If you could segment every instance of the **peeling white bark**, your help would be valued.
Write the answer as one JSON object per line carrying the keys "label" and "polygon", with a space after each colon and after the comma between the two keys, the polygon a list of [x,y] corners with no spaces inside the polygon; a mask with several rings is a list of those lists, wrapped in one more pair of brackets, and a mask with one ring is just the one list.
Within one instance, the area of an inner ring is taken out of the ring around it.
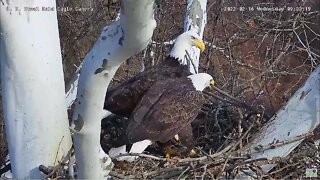
{"label": "peeling white bark", "polygon": [[[207,22],[207,15],[206,10],[207,0],[188,0],[187,3],[187,12],[185,17],[184,28],[184,32],[191,30],[194,30],[201,37],[203,37],[203,34],[205,26]],[[192,47],[188,52],[191,58],[192,62],[189,67],[190,67],[190,72],[193,73],[198,73],[199,65],[200,50],[196,47]],[[188,64],[186,58],[184,62],[183,60],[183,64]]]}
{"label": "peeling white bark", "polygon": [[81,65],[74,74],[74,75],[68,84],[67,83],[66,90],[67,90],[66,93],[65,98],[66,96],[66,106],[67,108],[71,108],[71,107],[74,102],[76,98],[78,85],[79,76],[80,76],[79,72],[81,68],[82,64]]}
{"label": "peeling white bark", "polygon": [[[289,141],[298,138],[296,137],[302,136],[307,133],[312,132],[320,123],[320,65],[310,76],[302,87],[293,95],[285,106],[274,116],[272,120],[265,125],[254,140],[250,144],[246,151],[250,152],[252,159],[265,158],[271,159],[274,157],[285,157],[301,143],[304,139],[303,137],[296,141],[292,142]],[[287,144],[277,147],[273,149],[259,150],[274,143],[280,143],[282,142],[291,142]],[[261,167],[266,172],[270,171],[275,165],[266,165]],[[254,172],[249,172],[252,174]]]}
{"label": "peeling white bark", "polygon": [[123,0],[121,4],[121,10],[120,19],[104,29],[94,46],[86,56],[83,63],[80,74],[75,111],[73,115],[73,123],[72,127],[74,134],[75,155],[76,155],[78,170],[78,178],[82,179],[86,178],[95,179],[100,179],[107,176],[112,168],[112,163],[110,158],[100,148],[100,138],[101,118],[103,114],[103,109],[104,99],[108,85],[115,73],[118,67],[128,58],[144,49],[150,41],[156,24],[153,18],[153,0]]}
{"label": "peeling white bark", "polygon": [[[4,118],[9,149],[12,170],[14,179],[41,179],[41,174],[38,169],[39,165],[52,166],[57,165],[64,155],[65,156],[71,147],[71,139],[65,103],[64,82],[59,40],[57,17],[56,11],[42,11],[42,7],[55,7],[55,1],[49,0],[36,0],[32,1],[16,0],[0,1],[1,39],[1,76],[3,99]],[[26,7],[38,7],[40,11],[27,11]]]}

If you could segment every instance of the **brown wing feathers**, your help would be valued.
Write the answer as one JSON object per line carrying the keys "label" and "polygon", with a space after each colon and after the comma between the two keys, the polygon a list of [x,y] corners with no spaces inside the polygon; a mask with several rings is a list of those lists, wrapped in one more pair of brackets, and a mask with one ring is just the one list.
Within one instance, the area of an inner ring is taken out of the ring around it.
{"label": "brown wing feathers", "polygon": [[123,116],[130,117],[133,110],[139,102],[142,97],[149,89],[154,83],[160,80],[164,80],[168,78],[178,78],[190,75],[191,74],[188,69],[186,65],[180,65],[177,59],[172,58],[168,57],[165,61],[157,65],[150,68],[145,71],[140,73],[134,77],[124,82],[116,88],[108,90],[105,100],[105,104],[104,108],[110,111],[115,114]]}
{"label": "brown wing feathers", "polygon": [[191,123],[197,115],[201,107],[204,100],[202,93],[198,91],[194,91],[191,81],[186,78],[182,78],[185,80],[167,80],[158,82],[152,87],[150,89],[141,100],[134,111],[127,129],[127,134],[130,142],[134,142],[143,140],[147,138],[156,141],[165,142],[169,140],[185,126]]}
{"label": "brown wing feathers", "polygon": [[[181,82],[175,78],[185,77],[191,74],[187,66],[179,64],[178,60],[171,58],[167,58],[164,62],[150,68],[130,79],[124,82],[117,87],[113,89],[108,90],[105,100],[105,109],[106,109],[118,115],[129,117],[131,116],[129,125],[127,129],[127,134],[129,141],[134,142],[143,140],[147,137],[154,141],[166,142],[170,139],[186,125],[190,125],[191,121],[195,119],[202,105],[204,97],[201,92],[186,90],[192,87],[189,81],[189,85],[185,82]],[[182,90],[186,93],[181,95]],[[181,83],[180,87],[177,83]]]}

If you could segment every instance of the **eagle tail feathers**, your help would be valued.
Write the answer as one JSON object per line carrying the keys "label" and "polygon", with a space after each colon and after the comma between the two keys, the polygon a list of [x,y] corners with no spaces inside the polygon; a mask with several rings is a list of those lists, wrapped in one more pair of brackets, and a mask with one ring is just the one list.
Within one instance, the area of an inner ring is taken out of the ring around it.
{"label": "eagle tail feathers", "polygon": [[147,140],[140,141],[133,144],[130,150],[130,153],[142,153],[148,146],[152,144],[151,140],[145,139]]}
{"label": "eagle tail feathers", "polygon": [[127,153],[126,150],[126,145],[121,146],[116,148],[111,148],[108,153],[110,158],[115,158],[121,154],[125,154]]}
{"label": "eagle tail feathers", "polygon": [[[122,154],[126,154],[128,153],[126,150],[126,145],[124,145],[116,148],[111,148],[109,151],[109,155],[112,159],[115,158],[116,158],[117,161],[125,161],[132,162],[138,158],[138,156],[131,156],[133,155],[128,156],[124,156],[116,157]],[[148,140],[142,140],[144,141],[140,141],[133,144],[129,152],[130,153],[139,154],[143,152],[148,146],[152,144],[152,141]]]}

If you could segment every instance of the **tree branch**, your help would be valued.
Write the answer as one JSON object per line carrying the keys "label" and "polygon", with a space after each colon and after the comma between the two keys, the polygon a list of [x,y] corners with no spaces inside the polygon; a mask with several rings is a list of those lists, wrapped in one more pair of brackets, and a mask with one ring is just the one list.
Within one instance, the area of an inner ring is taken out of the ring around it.
{"label": "tree branch", "polygon": [[71,128],[74,133],[74,141],[75,153],[77,161],[78,171],[78,178],[83,179],[100,179],[106,177],[113,167],[112,162],[108,155],[104,153],[100,146],[100,137],[101,119],[103,112],[104,98],[109,84],[119,66],[128,58],[144,49],[150,41],[156,24],[153,18],[153,7],[154,1],[136,0],[123,0],[121,3],[121,10],[120,19],[116,21],[109,26],[103,29],[99,38],[94,46],[86,56],[82,66],[79,79],[76,106],[73,116],[72,126]]}

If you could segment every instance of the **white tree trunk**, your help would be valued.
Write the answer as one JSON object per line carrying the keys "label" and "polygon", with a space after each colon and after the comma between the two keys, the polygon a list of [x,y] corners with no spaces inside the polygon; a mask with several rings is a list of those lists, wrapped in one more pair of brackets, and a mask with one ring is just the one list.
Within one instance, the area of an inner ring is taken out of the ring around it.
{"label": "white tree trunk", "polygon": [[[302,87],[293,95],[285,106],[274,116],[272,120],[265,125],[254,140],[250,144],[246,150],[250,152],[252,159],[265,158],[271,159],[274,157],[285,157],[305,139],[304,135],[313,131],[320,123],[320,65],[310,76]],[[270,171],[275,165],[266,165],[261,168],[266,172]],[[267,150],[265,147],[270,147],[271,144],[284,144]]]}
{"label": "white tree trunk", "polygon": [[[188,0],[187,3],[187,8],[184,25],[184,30],[185,32],[191,30],[192,30],[196,31],[199,36],[203,38],[203,34],[205,26],[207,22],[207,15],[206,10],[207,0]],[[199,64],[200,50],[196,47],[192,47],[192,48],[188,53],[190,56],[192,62],[189,67],[190,67],[190,72],[194,74],[194,73],[198,73]],[[188,63],[185,58],[185,60],[182,64],[188,64]]]}
{"label": "white tree trunk", "polygon": [[[4,117],[12,170],[14,178],[19,179],[41,179],[41,174],[38,168],[40,164],[47,166],[52,166],[57,165],[62,156],[65,156],[71,147],[71,139],[67,115],[67,110],[65,106],[65,100],[63,72],[56,11],[42,11],[42,7],[55,7],[55,1],[49,0],[36,0],[32,1],[16,0],[0,1],[1,37],[1,75]],[[38,8],[39,11],[29,11],[23,8],[33,7]]]}
{"label": "white tree trunk", "polygon": [[112,163],[110,158],[100,149],[100,138],[101,118],[103,114],[103,108],[106,91],[109,83],[113,77],[118,67],[128,58],[144,49],[150,41],[156,24],[153,18],[153,0],[123,0],[121,4],[121,12],[120,19],[104,29],[94,46],[86,56],[83,63],[80,74],[75,111],[73,115],[73,122],[72,127],[74,134],[75,155],[76,155],[78,170],[78,178],[100,179],[106,176],[112,168]]}

